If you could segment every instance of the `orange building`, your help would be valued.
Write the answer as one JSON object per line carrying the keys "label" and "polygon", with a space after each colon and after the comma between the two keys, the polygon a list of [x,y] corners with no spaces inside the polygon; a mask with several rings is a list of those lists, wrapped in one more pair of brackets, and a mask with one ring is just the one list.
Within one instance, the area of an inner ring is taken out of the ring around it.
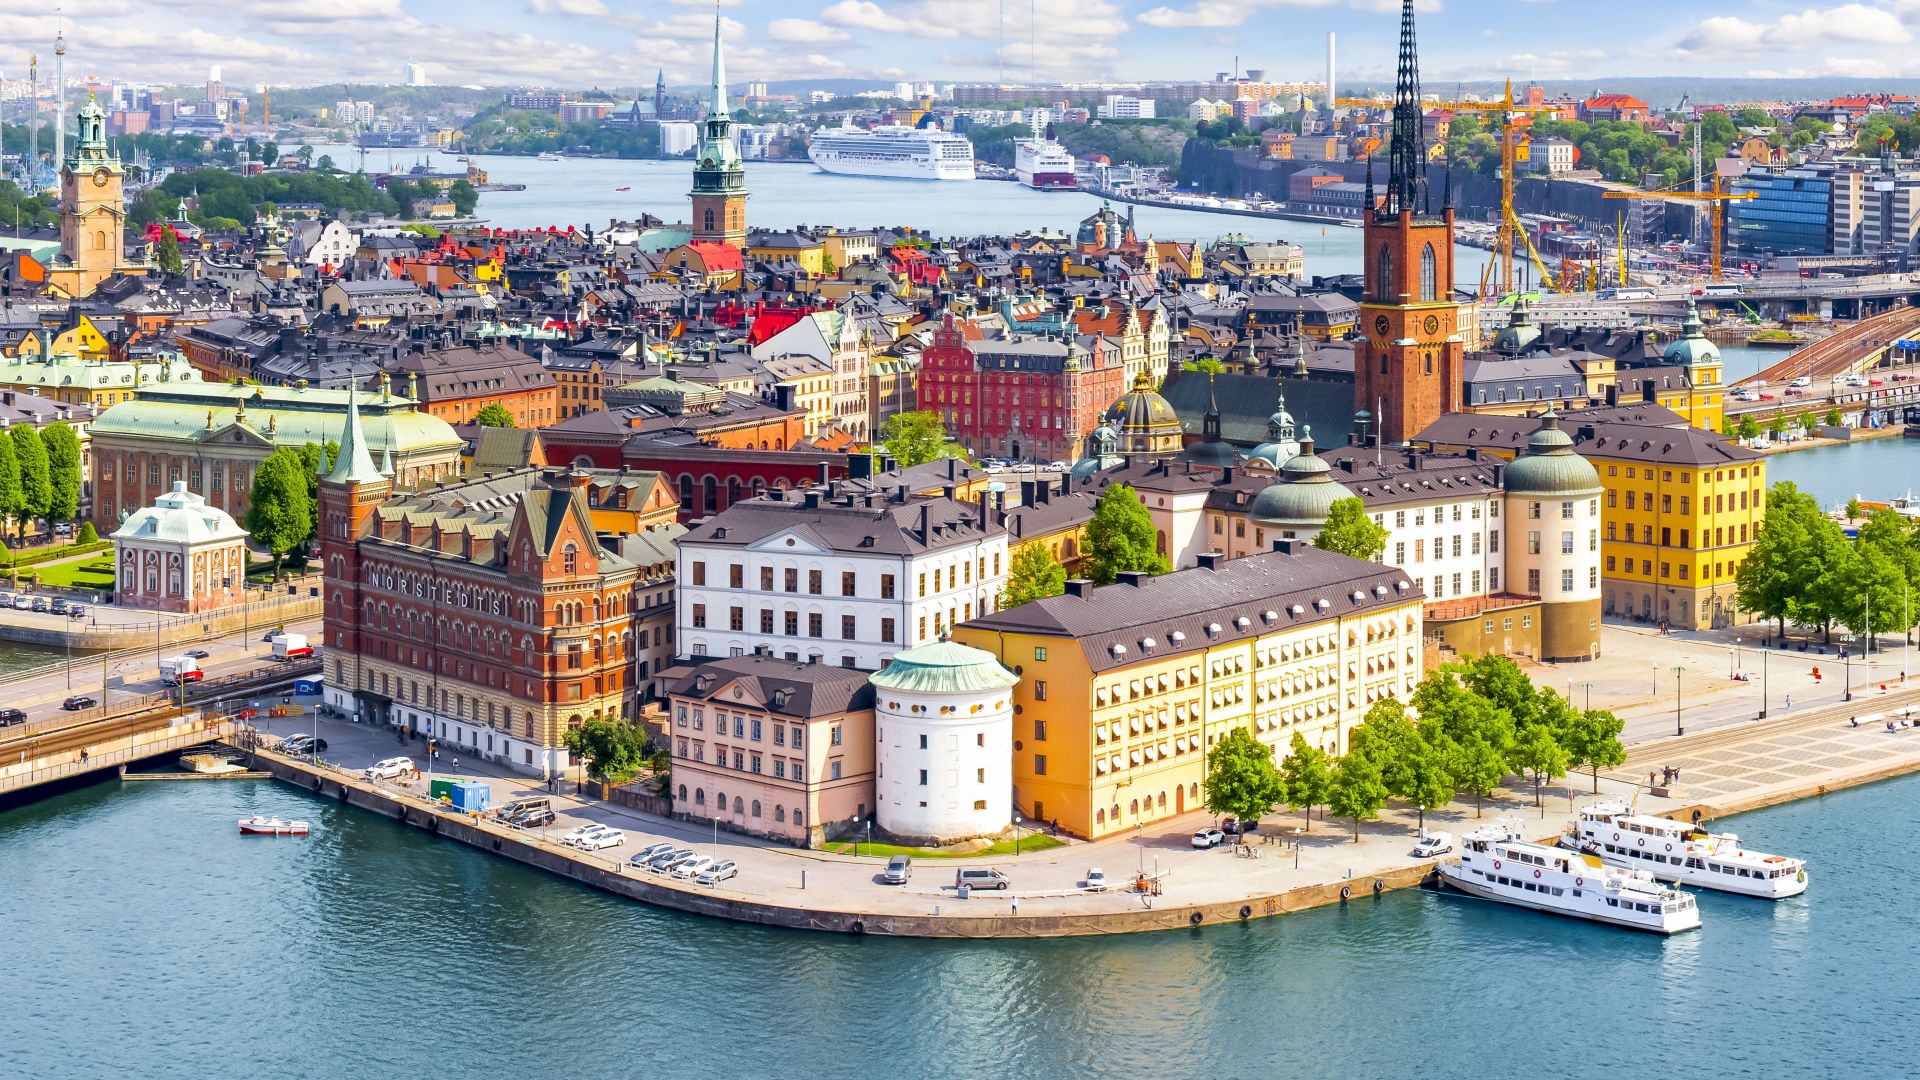
{"label": "orange building", "polygon": [[537,358],[504,345],[490,344],[414,353],[400,357],[396,371],[408,379],[408,397],[419,401],[423,410],[451,424],[473,423],[487,406],[498,403],[511,414],[517,428],[538,428],[558,421],[557,383]]}

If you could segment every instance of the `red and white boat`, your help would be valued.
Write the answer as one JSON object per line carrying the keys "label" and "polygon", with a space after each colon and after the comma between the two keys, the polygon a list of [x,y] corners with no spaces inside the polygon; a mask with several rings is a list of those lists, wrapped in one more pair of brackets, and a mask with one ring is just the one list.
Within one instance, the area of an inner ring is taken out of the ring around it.
{"label": "red and white boat", "polygon": [[257,816],[237,820],[241,834],[260,835],[306,835],[309,831],[309,825],[307,821],[281,819],[276,816],[271,818]]}
{"label": "red and white boat", "polygon": [[1016,144],[1015,169],[1018,182],[1024,186],[1038,190],[1074,190],[1077,184],[1072,153],[1050,138],[1021,140]]}

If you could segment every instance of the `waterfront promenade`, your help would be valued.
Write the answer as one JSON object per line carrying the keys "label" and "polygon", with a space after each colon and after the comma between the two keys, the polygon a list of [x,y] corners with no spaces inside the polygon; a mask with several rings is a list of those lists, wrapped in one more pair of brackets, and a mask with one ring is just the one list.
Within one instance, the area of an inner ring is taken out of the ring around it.
{"label": "waterfront promenade", "polygon": [[[1190,847],[1189,836],[1210,821],[1201,813],[1155,824],[1134,836],[1065,846],[1015,857],[916,860],[914,879],[904,888],[879,883],[884,860],[778,846],[573,795],[554,796],[560,820],[543,831],[524,833],[436,809],[424,797],[426,779],[406,786],[362,781],[355,770],[384,756],[424,753],[422,743],[400,746],[394,733],[344,721],[317,722],[338,770],[263,752],[263,767],[300,786],[609,891],[663,907],[763,924],[858,933],[948,937],[1042,937],[1133,932],[1235,921],[1326,905],[1416,884],[1427,875],[1431,861],[1413,858],[1414,814],[1395,807],[1362,827],[1356,844],[1351,821],[1315,819],[1307,832],[1300,815],[1276,812],[1253,839],[1256,859]],[[1920,730],[1887,733],[1878,715],[1833,705],[1636,745],[1625,768],[1600,776],[1599,796],[1636,798],[1643,811],[1709,818],[1920,770]],[[1596,798],[1590,778],[1579,774],[1546,787],[1539,808],[1526,790],[1510,789],[1488,801],[1482,819],[1468,801],[1428,814],[1428,828],[1460,833],[1504,815],[1536,839],[1557,836],[1576,805]],[[624,868],[629,854],[661,840],[740,863],[740,876],[713,889]],[[992,865],[1012,879],[1011,890],[958,899],[950,887],[955,867]],[[464,760],[457,775],[489,782],[496,806],[514,797],[546,793],[537,783]],[[554,840],[587,821],[604,823],[628,834],[620,848],[581,853]],[[1142,870],[1163,883],[1158,898],[1127,891],[1087,893],[1079,885],[1094,866],[1120,885]],[[1646,794],[1645,776],[1665,764],[1679,765],[1683,779],[1669,799]],[[282,735],[314,726],[311,719],[268,720],[263,730]],[[1883,708],[1920,707],[1920,691],[1888,696]]]}

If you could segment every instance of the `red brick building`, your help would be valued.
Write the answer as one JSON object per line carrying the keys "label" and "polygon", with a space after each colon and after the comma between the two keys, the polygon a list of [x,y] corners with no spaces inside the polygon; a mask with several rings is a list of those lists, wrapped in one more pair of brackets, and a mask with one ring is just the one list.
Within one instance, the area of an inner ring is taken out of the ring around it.
{"label": "red brick building", "polygon": [[948,314],[921,355],[920,408],[941,414],[950,435],[972,454],[1002,456],[1018,460],[1078,460],[1085,435],[1099,424],[1101,412],[1126,391],[1126,365],[1120,351],[1095,338],[1087,341],[1039,335],[989,336]]}
{"label": "red brick building", "polygon": [[575,765],[564,746],[564,732],[598,716],[635,719],[673,653],[674,541],[680,525],[606,540],[596,535],[584,472],[531,469],[461,481],[396,497],[369,457],[357,410],[350,412],[337,466],[320,484],[321,556],[325,574],[324,645],[327,702],[366,720],[433,736],[450,749],[537,776],[564,772]]}
{"label": "red brick building", "polygon": [[1398,198],[1367,216],[1364,228],[1364,281],[1359,324],[1361,339],[1356,343],[1354,410],[1373,414],[1372,430],[1386,443],[1404,443],[1442,415],[1462,409],[1464,345],[1458,334],[1460,307],[1453,294],[1453,207],[1447,206],[1434,214]]}

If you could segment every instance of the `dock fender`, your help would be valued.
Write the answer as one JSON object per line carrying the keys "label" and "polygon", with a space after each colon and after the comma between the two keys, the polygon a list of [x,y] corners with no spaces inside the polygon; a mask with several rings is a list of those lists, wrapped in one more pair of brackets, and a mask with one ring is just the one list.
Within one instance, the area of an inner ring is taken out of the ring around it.
{"label": "dock fender", "polygon": [[1352,891],[1350,886],[1343,885],[1340,890],[1340,898],[1344,901],[1351,898]]}
{"label": "dock fender", "polygon": [[1200,925],[1203,920],[1203,914],[1197,910],[1191,913],[1189,919],[1190,924],[1194,926]]}
{"label": "dock fender", "polygon": [[1246,919],[1250,917],[1252,913],[1252,909],[1250,905],[1243,905],[1239,910],[1239,918]]}
{"label": "dock fender", "polygon": [[850,924],[849,929],[851,933],[858,934],[864,934],[865,929],[863,920],[855,920]]}
{"label": "dock fender", "polygon": [[1376,895],[1384,891],[1385,883],[1383,879],[1376,878],[1373,882],[1373,890]]}
{"label": "dock fender", "polygon": [[428,823],[428,828],[431,833],[437,833],[440,829],[440,820],[437,815],[429,818]]}

